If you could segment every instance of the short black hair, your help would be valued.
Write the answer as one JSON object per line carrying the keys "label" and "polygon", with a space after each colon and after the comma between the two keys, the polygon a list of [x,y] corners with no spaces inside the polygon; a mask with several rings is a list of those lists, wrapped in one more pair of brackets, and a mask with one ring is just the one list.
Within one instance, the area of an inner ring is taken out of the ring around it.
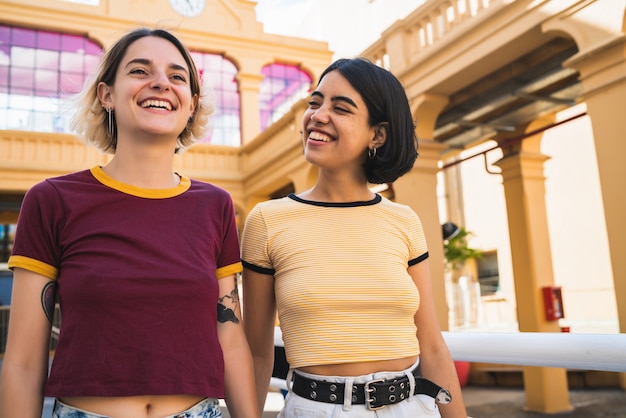
{"label": "short black hair", "polygon": [[361,96],[366,105],[369,115],[369,125],[373,126],[385,122],[387,130],[387,137],[384,145],[377,149],[375,159],[366,158],[364,166],[368,182],[375,184],[391,183],[411,170],[418,155],[415,125],[406,93],[399,80],[389,71],[373,63],[365,58],[360,57],[348,59],[339,59],[326,68],[320,77],[320,82],[328,72],[338,70],[342,75]]}

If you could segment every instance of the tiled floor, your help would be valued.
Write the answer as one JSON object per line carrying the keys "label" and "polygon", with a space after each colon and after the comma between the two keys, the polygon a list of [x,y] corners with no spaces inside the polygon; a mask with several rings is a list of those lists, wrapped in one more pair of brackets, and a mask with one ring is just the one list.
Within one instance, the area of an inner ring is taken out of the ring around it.
{"label": "tiled floor", "polygon": [[[491,388],[468,386],[463,389],[464,398],[470,418],[545,418],[549,417],[558,418],[626,418],[626,391],[618,389],[588,389],[582,390],[576,389],[570,391],[570,402],[574,408],[573,411],[554,414],[546,414],[524,411],[525,396],[523,389],[497,388]],[[276,418],[283,404],[283,398],[281,394],[276,392],[271,392],[268,397],[263,418]],[[51,417],[52,399],[47,399],[42,417],[47,418]],[[227,409],[223,408],[224,418],[230,418]]]}
{"label": "tiled floor", "polygon": [[[468,386],[463,389],[464,398],[470,417],[475,418],[539,418],[543,417],[564,418],[596,418],[601,417],[626,418],[626,392],[619,389],[600,389],[570,390],[570,402],[574,408],[572,411],[555,414],[546,414],[524,411],[525,396],[523,389],[495,388],[489,388]],[[275,418],[283,403],[282,396],[278,393],[269,393],[266,409],[263,418]],[[228,413],[224,409],[224,417],[229,418]]]}

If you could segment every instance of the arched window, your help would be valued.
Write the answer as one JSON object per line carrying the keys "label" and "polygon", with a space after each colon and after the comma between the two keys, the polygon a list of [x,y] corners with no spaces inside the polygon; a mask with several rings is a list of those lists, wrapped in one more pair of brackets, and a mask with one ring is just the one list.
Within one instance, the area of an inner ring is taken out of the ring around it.
{"label": "arched window", "polygon": [[102,47],[84,36],[73,35],[4,25],[0,25],[0,129],[10,129],[43,132],[69,132],[69,116],[62,113],[61,100],[64,96],[78,92],[82,87],[85,79],[91,70],[95,68],[100,58]]}
{"label": "arched window", "polygon": [[215,99],[216,110],[210,121],[211,129],[207,137],[201,141],[219,145],[241,146],[240,99],[238,84],[236,78],[238,70],[232,62],[219,55],[194,51],[191,54],[205,84]]}
{"label": "arched window", "polygon": [[[81,89],[88,74],[96,68],[102,54],[102,47],[84,36],[5,25],[0,24],[0,130],[24,130],[38,132],[70,132],[69,123],[71,115],[64,114],[61,103],[64,97],[76,93]],[[220,55],[194,51],[192,55],[200,72],[216,101],[216,111],[211,120],[211,131],[203,141],[214,144],[236,146],[241,145],[240,98],[237,77],[238,70],[234,64]],[[307,96],[311,86],[311,76],[294,65],[271,64],[264,67],[262,71],[264,78],[260,86],[261,130],[266,128],[286,113],[295,102]]]}
{"label": "arched window", "polygon": [[312,80],[311,76],[296,66],[283,64],[274,63],[263,67],[262,72],[264,78],[260,85],[259,97],[260,101],[261,123],[261,130],[263,130],[276,121],[291,109],[294,103],[308,95],[311,87]]}

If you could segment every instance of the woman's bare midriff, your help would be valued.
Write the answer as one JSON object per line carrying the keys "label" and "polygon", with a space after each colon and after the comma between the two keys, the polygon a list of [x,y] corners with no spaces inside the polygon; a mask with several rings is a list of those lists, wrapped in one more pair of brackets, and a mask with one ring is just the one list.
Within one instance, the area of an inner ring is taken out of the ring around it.
{"label": "woman's bare midriff", "polygon": [[203,400],[206,397],[186,395],[167,395],[165,396],[143,396],[121,397],[66,397],[60,398],[60,401],[73,407],[97,414],[118,418],[161,418],[179,413],[188,409]]}
{"label": "woman's bare midriff", "polygon": [[417,361],[417,357],[406,357],[406,358],[378,361],[351,363],[306,366],[297,369],[307,373],[325,376],[358,376],[387,371],[395,372],[404,370],[410,367]]}

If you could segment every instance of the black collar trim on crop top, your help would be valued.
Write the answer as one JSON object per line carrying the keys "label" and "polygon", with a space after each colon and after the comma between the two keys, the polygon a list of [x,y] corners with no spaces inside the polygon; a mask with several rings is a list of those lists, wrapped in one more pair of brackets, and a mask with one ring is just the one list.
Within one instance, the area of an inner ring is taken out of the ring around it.
{"label": "black collar trim on crop top", "polygon": [[325,207],[352,207],[369,206],[374,205],[380,203],[382,199],[381,195],[376,194],[374,198],[368,201],[342,202],[325,202],[306,200],[299,197],[292,193],[287,196],[287,197],[298,202],[311,205]]}

